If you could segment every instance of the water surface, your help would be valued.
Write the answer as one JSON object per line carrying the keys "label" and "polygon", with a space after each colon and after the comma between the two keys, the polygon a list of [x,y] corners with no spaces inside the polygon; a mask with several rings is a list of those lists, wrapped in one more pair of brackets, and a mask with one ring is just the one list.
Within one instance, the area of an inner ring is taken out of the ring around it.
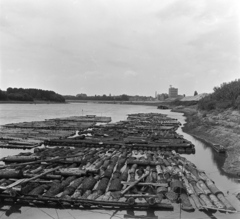
{"label": "water surface", "polygon": [[[118,104],[106,104],[84,103],[74,103],[70,104],[0,104],[0,125],[11,123],[37,121],[53,118],[69,116],[91,115],[104,116],[110,116],[113,122],[127,119],[127,114],[138,113],[149,113],[151,112],[168,114],[170,117],[177,118],[183,125],[185,122],[185,118],[182,113],[170,112],[170,110],[160,110],[153,106],[128,105]],[[225,158],[214,151],[210,146],[183,132],[180,127],[177,131],[196,146],[196,154],[192,155],[183,155],[192,162],[196,164],[198,168],[204,170],[211,179],[214,180],[217,186],[234,206],[236,208],[240,211],[240,202],[236,199],[235,195],[237,191],[240,191],[240,182],[236,180],[233,176],[227,174],[221,169]],[[120,211],[116,212],[112,211],[96,210],[65,210],[42,208],[23,207],[19,209],[15,209],[8,206],[0,208],[0,218],[23,219],[29,219],[34,217],[34,219],[49,218],[60,218],[64,219],[81,218],[97,219],[106,218],[123,218],[127,211]],[[239,213],[233,214],[216,213],[208,215],[197,210],[193,213],[188,213],[180,210],[179,205],[174,204],[174,212],[164,212],[156,211],[155,214],[160,218],[168,219],[175,218],[180,218],[180,211],[181,213],[181,218],[194,219],[192,218],[199,219],[212,218],[231,219],[240,218]],[[0,149],[0,158],[5,157],[3,156],[18,154],[21,150]],[[143,211],[144,212],[135,212],[136,215],[145,215],[148,213]],[[11,214],[12,209],[16,213]],[[10,211],[10,216],[8,215]]]}

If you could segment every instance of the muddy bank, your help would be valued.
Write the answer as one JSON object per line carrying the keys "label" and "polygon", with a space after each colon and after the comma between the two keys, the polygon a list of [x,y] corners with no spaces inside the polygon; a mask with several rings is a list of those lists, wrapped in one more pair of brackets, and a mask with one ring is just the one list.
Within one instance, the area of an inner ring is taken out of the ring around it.
{"label": "muddy bank", "polygon": [[186,123],[183,128],[183,131],[189,134],[197,137],[203,139],[211,144],[221,144],[227,148],[227,157],[224,164],[223,169],[225,172],[233,174],[240,174],[240,112],[228,109],[229,110],[220,111],[216,110],[212,111],[201,111],[197,110],[196,106],[187,107],[183,107],[179,106],[174,108],[173,111],[178,112],[182,112],[187,118]]}

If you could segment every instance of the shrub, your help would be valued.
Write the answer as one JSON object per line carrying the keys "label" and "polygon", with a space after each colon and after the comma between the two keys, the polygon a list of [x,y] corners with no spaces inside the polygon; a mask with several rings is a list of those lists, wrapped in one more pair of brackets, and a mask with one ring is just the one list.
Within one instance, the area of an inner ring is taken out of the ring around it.
{"label": "shrub", "polygon": [[235,108],[239,109],[240,111],[240,96],[239,94],[235,102]]}
{"label": "shrub", "polygon": [[202,110],[224,109],[225,109],[233,107],[240,109],[240,79],[227,83],[224,83],[218,87],[214,87],[214,92],[211,94],[201,99],[198,104],[198,108]]}

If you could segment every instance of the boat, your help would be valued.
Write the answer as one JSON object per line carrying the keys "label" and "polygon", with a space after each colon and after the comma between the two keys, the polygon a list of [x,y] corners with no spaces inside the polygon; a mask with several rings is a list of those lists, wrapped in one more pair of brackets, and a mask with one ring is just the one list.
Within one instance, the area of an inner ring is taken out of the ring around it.
{"label": "boat", "polygon": [[216,152],[217,151],[219,153],[226,153],[226,148],[223,146],[219,144],[214,144],[212,145]]}
{"label": "boat", "polygon": [[160,105],[156,108],[159,109],[168,109],[170,108],[164,105]]}

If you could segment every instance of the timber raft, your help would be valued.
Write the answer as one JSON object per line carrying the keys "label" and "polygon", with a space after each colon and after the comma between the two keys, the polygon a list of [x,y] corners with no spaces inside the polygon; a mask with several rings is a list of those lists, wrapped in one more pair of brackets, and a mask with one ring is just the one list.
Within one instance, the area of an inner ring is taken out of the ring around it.
{"label": "timber raft", "polygon": [[185,158],[179,154],[184,153],[195,153],[194,145],[175,132],[180,125],[178,121],[162,114],[154,113],[144,114],[140,113],[128,115],[128,120],[115,123],[108,123],[112,120],[108,117],[100,117],[92,116],[59,118],[40,122],[11,124],[3,126],[1,132],[1,144],[6,147],[10,145],[21,146],[27,146],[35,151],[21,153],[15,156],[9,156],[1,159],[6,164],[0,167],[0,198],[3,205],[13,203],[25,206],[30,206],[77,209],[126,209],[143,210],[152,209],[173,211],[173,203],[181,203],[181,209],[187,211],[202,210],[226,212],[237,212],[231,204],[208,176]]}

